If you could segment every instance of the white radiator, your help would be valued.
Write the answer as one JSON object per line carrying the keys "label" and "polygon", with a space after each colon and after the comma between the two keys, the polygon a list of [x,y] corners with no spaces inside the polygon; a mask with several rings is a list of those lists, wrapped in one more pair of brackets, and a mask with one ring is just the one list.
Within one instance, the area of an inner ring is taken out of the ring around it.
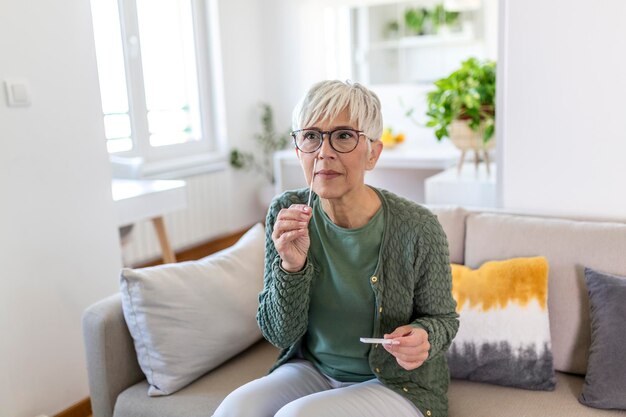
{"label": "white radiator", "polygon": [[[175,251],[195,246],[217,237],[238,231],[247,226],[264,218],[264,209],[260,208],[254,194],[256,186],[247,175],[234,174],[229,169],[185,178],[187,186],[187,209],[164,215],[167,232],[172,246]],[[161,252],[154,228],[150,221],[143,221],[135,224],[122,249],[124,266],[132,266],[161,257]]]}

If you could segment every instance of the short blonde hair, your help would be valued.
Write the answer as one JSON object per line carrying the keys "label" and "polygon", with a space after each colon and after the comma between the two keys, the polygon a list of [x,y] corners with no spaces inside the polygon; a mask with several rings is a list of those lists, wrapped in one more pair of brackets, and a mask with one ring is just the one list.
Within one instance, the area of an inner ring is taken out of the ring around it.
{"label": "short blonde hair", "polygon": [[362,130],[367,137],[375,141],[382,137],[383,125],[380,100],[375,93],[359,83],[348,81],[344,82],[337,80],[327,80],[314,84],[294,109],[292,119],[293,130],[306,128],[321,120],[330,120],[336,118],[344,109],[348,109],[350,121],[356,124],[357,129]]}

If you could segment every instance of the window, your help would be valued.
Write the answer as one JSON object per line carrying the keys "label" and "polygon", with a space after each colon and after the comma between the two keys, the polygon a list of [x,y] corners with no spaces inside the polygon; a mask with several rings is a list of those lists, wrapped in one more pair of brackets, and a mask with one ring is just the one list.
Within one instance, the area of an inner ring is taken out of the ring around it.
{"label": "window", "polygon": [[211,94],[211,78],[209,33],[206,4],[199,0],[92,0],[91,2],[106,140],[109,153],[117,156],[142,157],[147,163],[162,162],[167,159],[216,153],[220,148],[212,121],[213,108],[216,102]]}

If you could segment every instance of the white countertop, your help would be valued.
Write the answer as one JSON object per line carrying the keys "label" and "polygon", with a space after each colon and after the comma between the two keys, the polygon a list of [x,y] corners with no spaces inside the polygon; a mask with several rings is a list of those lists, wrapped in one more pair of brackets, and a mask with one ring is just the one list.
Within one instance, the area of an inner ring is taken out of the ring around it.
{"label": "white countertop", "polygon": [[[382,153],[377,163],[377,167],[394,168],[408,168],[413,169],[417,168],[434,169],[445,169],[455,164],[458,160],[460,156],[460,152],[456,149],[452,149],[448,147],[436,148],[437,147],[420,149],[420,148],[398,146],[394,148],[385,148]],[[279,161],[284,164],[295,165],[299,164],[295,151],[291,149],[276,152],[274,157],[275,161]]]}

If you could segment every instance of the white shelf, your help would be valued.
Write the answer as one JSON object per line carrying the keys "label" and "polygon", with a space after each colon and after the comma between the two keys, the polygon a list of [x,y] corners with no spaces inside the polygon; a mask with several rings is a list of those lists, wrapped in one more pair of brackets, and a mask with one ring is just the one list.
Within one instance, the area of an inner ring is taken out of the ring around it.
{"label": "white shelf", "polygon": [[[396,148],[384,149],[378,161],[375,169],[382,167],[387,168],[410,169],[445,169],[456,163],[461,154],[456,148],[410,148],[399,146]],[[274,159],[275,169],[284,166],[300,166],[294,150],[290,149],[275,152]]]}
{"label": "white shelf", "polygon": [[[473,56],[483,59],[486,55],[486,46],[483,36],[484,17],[481,0],[475,0],[471,8],[461,11],[458,28],[441,27],[437,34],[429,33],[419,36],[408,30],[403,19],[406,8],[419,7],[433,8],[435,3],[408,1],[399,1],[392,3],[360,6],[352,9],[351,16],[352,31],[354,38],[352,55],[353,75],[356,80],[371,85],[407,83],[429,83],[446,76],[458,67],[463,60]],[[391,34],[384,29],[392,21],[398,22],[398,30]]]}
{"label": "white shelf", "polygon": [[432,35],[410,36],[403,37],[370,43],[369,47],[370,50],[387,49],[395,49],[422,47],[435,47],[461,45],[478,42],[471,31],[454,33],[454,32],[437,35]]}

